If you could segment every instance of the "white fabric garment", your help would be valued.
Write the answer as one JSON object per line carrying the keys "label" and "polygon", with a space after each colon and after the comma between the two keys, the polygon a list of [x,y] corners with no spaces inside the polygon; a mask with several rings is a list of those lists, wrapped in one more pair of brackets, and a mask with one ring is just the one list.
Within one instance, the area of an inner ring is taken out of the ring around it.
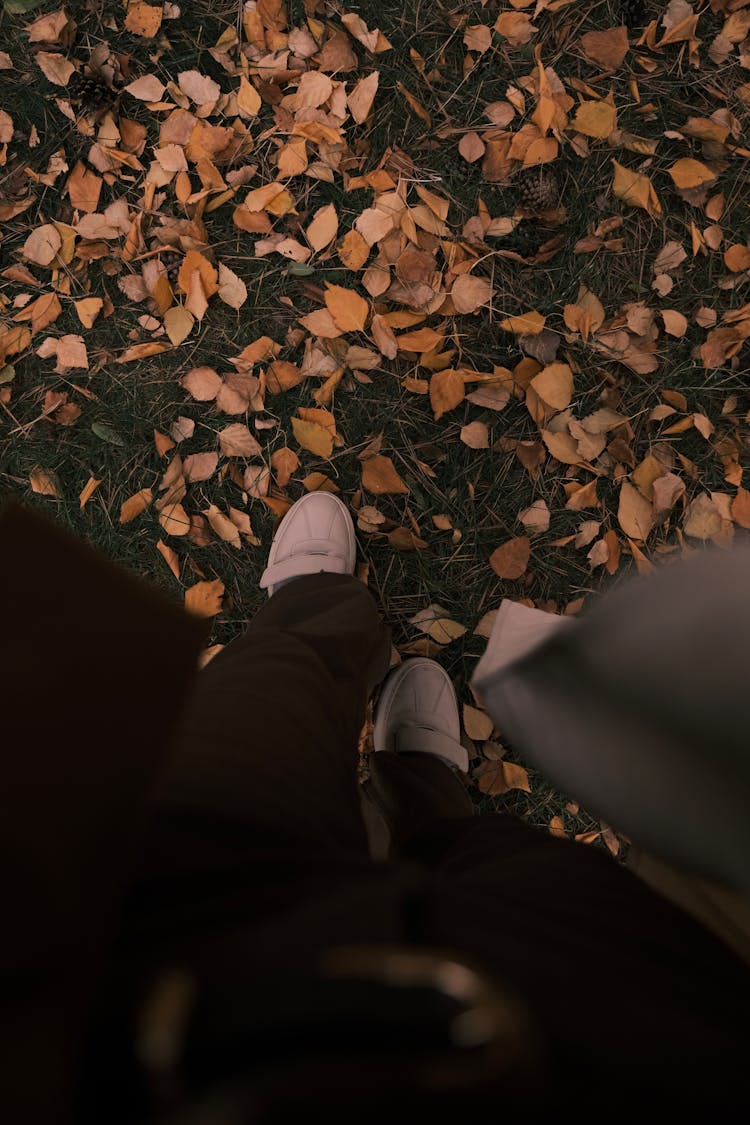
{"label": "white fabric garment", "polygon": [[474,674],[473,686],[499,728],[519,754],[567,794],[629,836],[641,848],[689,871],[743,890],[750,889],[750,548],[738,547],[726,552],[710,549],[665,566],[653,577],[629,581],[607,594],[583,617],[569,620],[506,601],[502,602],[488,647]]}

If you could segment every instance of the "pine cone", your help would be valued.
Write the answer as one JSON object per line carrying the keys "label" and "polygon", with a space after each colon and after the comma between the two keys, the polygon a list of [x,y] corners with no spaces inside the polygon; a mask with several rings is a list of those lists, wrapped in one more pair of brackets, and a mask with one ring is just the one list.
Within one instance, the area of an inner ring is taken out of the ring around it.
{"label": "pine cone", "polygon": [[84,112],[94,112],[109,107],[114,100],[115,93],[112,89],[100,76],[78,72],[72,75],[68,84],[68,93],[72,101],[78,102]]}
{"label": "pine cone", "polygon": [[521,205],[524,210],[536,213],[554,208],[559,202],[559,187],[554,173],[544,166],[535,166],[521,171],[517,178],[517,182],[521,198]]}
{"label": "pine cone", "polygon": [[622,21],[629,29],[644,28],[647,22],[647,17],[646,6],[644,0],[620,0],[620,13]]}
{"label": "pine cone", "polygon": [[181,252],[170,248],[162,251],[160,255],[160,261],[166,272],[167,278],[172,286],[176,282],[183,256]]}
{"label": "pine cone", "polygon": [[547,235],[532,223],[522,221],[506,236],[501,240],[500,249],[512,251],[525,259],[533,258],[547,239]]}

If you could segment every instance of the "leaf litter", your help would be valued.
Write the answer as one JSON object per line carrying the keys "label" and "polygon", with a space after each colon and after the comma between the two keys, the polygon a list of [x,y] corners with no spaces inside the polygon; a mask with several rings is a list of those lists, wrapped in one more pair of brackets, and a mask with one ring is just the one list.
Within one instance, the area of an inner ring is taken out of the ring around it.
{"label": "leaf litter", "polygon": [[[0,403],[20,465],[12,478],[51,505],[72,501],[87,514],[116,500],[120,534],[149,534],[191,611],[220,620],[236,603],[226,595],[233,571],[204,575],[191,554],[213,544],[235,552],[265,552],[276,521],[305,490],[342,491],[368,549],[466,568],[477,591],[475,622],[442,611],[401,648],[459,654],[504,595],[553,612],[578,612],[594,586],[629,568],[645,574],[709,543],[726,549],[750,524],[744,467],[747,460],[750,231],[737,190],[750,156],[743,144],[750,114],[750,21],[741,3],[719,0],[708,11],[681,0],[657,6],[634,27],[598,12],[575,16],[567,0],[538,0],[537,5],[481,0],[429,23],[432,51],[404,50],[387,6],[363,5],[361,16],[324,1],[247,0],[193,66],[172,48],[188,15],[183,4],[130,3],[101,22],[93,50],[85,34],[89,17],[68,5],[33,18],[33,3],[19,5],[0,62]],[[149,379],[168,381],[183,393],[170,414],[155,396],[148,426],[158,471],[123,455],[134,435],[106,406],[109,388]],[[525,770],[489,750],[474,771],[480,790],[490,795],[531,789]],[[424,441],[405,440],[366,406],[370,388],[421,425]],[[28,125],[18,93],[21,74],[41,91],[44,121]],[[487,716],[466,703],[465,735],[492,748]],[[87,464],[72,461],[62,437],[88,431],[93,440]],[[474,98],[445,96],[450,52]],[[377,132],[389,114],[400,114],[410,143]],[[566,566],[575,577],[551,596],[546,575]],[[54,440],[34,449],[26,463],[22,449],[41,429]],[[464,465],[462,487],[440,477],[449,465]],[[614,850],[612,830],[601,825],[589,834]],[[590,208],[576,212],[577,183],[585,185]],[[438,153],[451,174],[424,174]],[[204,338],[218,342],[215,357],[199,350]]]}

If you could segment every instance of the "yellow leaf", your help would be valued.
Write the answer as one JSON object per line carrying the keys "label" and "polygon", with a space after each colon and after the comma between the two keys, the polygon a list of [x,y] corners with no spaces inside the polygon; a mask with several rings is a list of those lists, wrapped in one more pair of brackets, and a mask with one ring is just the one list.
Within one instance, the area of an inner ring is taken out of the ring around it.
{"label": "yellow leaf", "polygon": [[706,165],[691,158],[681,158],[668,171],[670,176],[677,187],[682,189],[695,188],[714,181],[718,176]]}
{"label": "yellow leaf", "polygon": [[295,438],[302,447],[319,457],[326,459],[330,458],[333,449],[334,441],[333,435],[330,429],[322,426],[318,422],[292,417],[291,422]]}
{"label": "yellow leaf", "polygon": [[546,318],[536,311],[530,311],[530,312],[506,318],[501,321],[499,327],[505,331],[518,335],[536,335],[540,333],[544,327]]}
{"label": "yellow leaf", "polygon": [[326,306],[338,328],[343,332],[364,330],[367,320],[369,309],[368,303],[357,292],[335,285],[328,284],[325,296]]}
{"label": "yellow leaf", "polygon": [[554,410],[560,411],[566,409],[570,404],[573,392],[573,377],[571,369],[568,364],[556,362],[547,366],[531,380],[531,386],[546,405]]}
{"label": "yellow leaf", "polygon": [[193,315],[187,308],[175,304],[164,313],[164,326],[172,345],[179,345],[187,338],[191,331],[195,322]]}
{"label": "yellow leaf", "polygon": [[86,328],[91,328],[94,322],[101,311],[103,306],[103,302],[102,298],[90,297],[78,300],[74,302],[76,312],[82,324]]}
{"label": "yellow leaf", "polygon": [[624,533],[630,538],[636,540],[645,540],[653,527],[654,521],[653,505],[628,481],[624,481],[621,487],[618,508],[618,521]]}
{"label": "yellow leaf", "polygon": [[465,397],[465,380],[463,375],[454,369],[448,368],[433,374],[430,380],[429,387],[430,400],[436,420],[459,405]]}
{"label": "yellow leaf", "polygon": [[225,591],[224,583],[218,579],[210,581],[199,581],[185,591],[185,607],[188,612],[199,617],[212,617],[221,612],[223,595]]}
{"label": "yellow leaf", "polygon": [[430,625],[427,631],[431,638],[439,644],[448,644],[464,635],[467,631],[467,627],[453,620],[446,618],[436,618]]}
{"label": "yellow leaf", "polygon": [[148,488],[144,488],[123,502],[120,512],[119,521],[122,525],[127,524],[145,511],[152,501],[152,491]]}
{"label": "yellow leaf", "polygon": [[605,101],[584,101],[578,108],[572,125],[577,131],[587,136],[602,139],[607,138],[616,126],[617,118],[616,108]]}
{"label": "yellow leaf", "polygon": [[634,206],[644,209],[653,218],[658,218],[662,213],[662,208],[655,191],[648,177],[624,167],[613,158],[612,162],[615,170],[613,189],[615,196]]}
{"label": "yellow leaf", "polygon": [[519,789],[530,793],[531,788],[527,771],[522,767],[512,762],[502,760],[485,763],[478,777],[478,788],[487,795],[503,795],[511,790]]}

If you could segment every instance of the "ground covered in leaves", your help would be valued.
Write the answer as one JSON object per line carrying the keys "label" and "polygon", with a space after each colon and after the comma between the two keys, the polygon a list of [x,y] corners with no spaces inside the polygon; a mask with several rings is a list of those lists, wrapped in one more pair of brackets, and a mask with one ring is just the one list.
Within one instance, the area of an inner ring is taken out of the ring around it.
{"label": "ground covered in leaves", "polygon": [[519,764],[467,687],[502,596],[557,613],[576,614],[605,586],[714,543],[726,548],[750,523],[750,495],[743,486],[750,404],[745,343],[749,333],[750,0],[607,0],[462,0],[403,5],[401,0],[267,0],[145,3],[90,0],[61,7],[32,0],[5,0],[0,12],[0,479],[3,489],[41,506],[99,548],[213,621],[212,647],[236,636],[260,602],[258,582],[277,520],[306,489],[335,489],[350,506],[358,526],[363,574],[382,603],[399,651],[437,656],[455,677],[478,802],[516,811],[537,825],[619,849],[619,838]]}

